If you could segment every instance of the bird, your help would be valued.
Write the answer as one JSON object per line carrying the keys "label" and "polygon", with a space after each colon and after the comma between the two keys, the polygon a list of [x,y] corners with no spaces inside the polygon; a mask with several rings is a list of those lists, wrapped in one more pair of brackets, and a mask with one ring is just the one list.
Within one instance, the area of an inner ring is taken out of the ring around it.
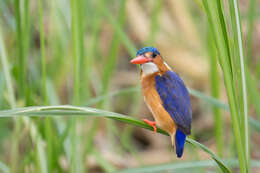
{"label": "bird", "polygon": [[145,102],[154,117],[155,121],[151,121],[147,119],[143,119],[144,122],[153,127],[154,132],[157,133],[157,126],[164,130],[168,133],[171,138],[171,142],[173,147],[175,148],[177,157],[181,158],[183,154],[185,141],[188,134],[189,136],[191,132],[192,112],[189,94],[187,89],[183,81],[170,67],[164,60],[157,48],[153,47],[144,47],[137,51],[135,58],[130,61],[133,64],[139,64],[141,68],[141,73],[140,71],[141,79],[141,87]]}

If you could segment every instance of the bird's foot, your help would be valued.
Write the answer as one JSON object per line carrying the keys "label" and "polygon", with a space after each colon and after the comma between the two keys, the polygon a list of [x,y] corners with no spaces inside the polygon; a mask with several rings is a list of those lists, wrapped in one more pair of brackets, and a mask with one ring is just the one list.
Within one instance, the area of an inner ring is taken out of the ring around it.
{"label": "bird's foot", "polygon": [[143,119],[144,122],[153,127],[154,133],[158,132],[157,131],[156,122],[154,121],[150,121],[146,119]]}

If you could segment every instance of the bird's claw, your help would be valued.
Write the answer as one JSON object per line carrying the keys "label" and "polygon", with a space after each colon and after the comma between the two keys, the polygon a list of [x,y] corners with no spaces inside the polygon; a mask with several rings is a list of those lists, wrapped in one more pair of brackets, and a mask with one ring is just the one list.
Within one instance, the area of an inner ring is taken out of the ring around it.
{"label": "bird's claw", "polygon": [[153,127],[154,134],[155,133],[157,132],[156,122],[155,121],[151,121],[146,119],[143,119],[144,122]]}

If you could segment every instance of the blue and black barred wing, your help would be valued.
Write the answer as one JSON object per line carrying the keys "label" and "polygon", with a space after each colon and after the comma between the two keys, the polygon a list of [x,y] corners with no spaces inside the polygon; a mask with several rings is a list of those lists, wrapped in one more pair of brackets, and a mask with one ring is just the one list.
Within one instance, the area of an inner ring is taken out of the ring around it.
{"label": "blue and black barred wing", "polygon": [[191,110],[190,99],[188,91],[180,77],[175,73],[173,71],[169,71],[164,74],[165,75],[159,76],[158,74],[155,78],[155,81],[156,89],[158,93],[159,94],[164,107],[169,114],[177,125],[178,128],[186,134],[189,135],[191,131],[192,112]]}

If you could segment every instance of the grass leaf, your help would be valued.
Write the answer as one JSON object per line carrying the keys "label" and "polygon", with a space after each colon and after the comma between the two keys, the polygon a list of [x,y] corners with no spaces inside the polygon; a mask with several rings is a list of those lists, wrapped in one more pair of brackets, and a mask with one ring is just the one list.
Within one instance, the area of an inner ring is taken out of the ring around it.
{"label": "grass leaf", "polygon": [[[40,106],[21,108],[14,109],[12,110],[0,111],[0,117],[12,117],[20,115],[27,116],[40,117],[44,117],[52,115],[53,116],[91,116],[104,117],[113,119],[121,121],[132,125],[151,130],[153,130],[153,128],[142,121],[138,119],[120,114],[112,112],[105,111],[87,107],[81,107],[66,105],[63,105],[59,106]],[[227,173],[231,172],[221,159],[217,156],[205,146],[189,138],[187,138],[187,142],[198,148],[202,150],[212,157],[216,162],[219,166],[222,171]],[[167,132],[163,131],[162,129],[158,129],[158,133],[165,134],[163,135],[168,135]]]}
{"label": "grass leaf", "polygon": [[[201,161],[197,161],[181,162],[164,164],[147,166],[143,167],[135,168],[131,168],[116,172],[119,173],[148,173],[152,171],[154,173],[159,173],[163,171],[170,171],[179,172],[183,172],[184,169],[195,170],[201,168],[210,168],[210,167],[214,168],[217,166],[215,162],[211,160],[205,160]],[[234,159],[230,159],[226,160],[223,160],[225,164],[229,166],[229,167],[233,167],[235,168],[239,166],[238,160]],[[260,162],[257,160],[252,160],[251,166],[254,167],[260,167]]]}

